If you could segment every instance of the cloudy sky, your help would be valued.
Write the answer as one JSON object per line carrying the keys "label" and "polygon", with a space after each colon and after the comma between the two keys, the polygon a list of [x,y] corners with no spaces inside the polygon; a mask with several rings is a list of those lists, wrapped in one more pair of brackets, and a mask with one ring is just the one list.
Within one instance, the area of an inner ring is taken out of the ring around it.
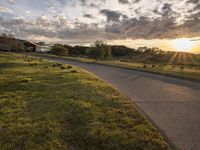
{"label": "cloudy sky", "polygon": [[165,49],[170,49],[169,40],[179,38],[190,38],[194,41],[199,41],[200,37],[200,0],[0,0],[0,33],[5,33],[14,35],[16,37],[31,40],[53,42],[51,43],[59,42],[73,44],[85,44],[93,42],[96,40],[101,39],[113,44],[124,44],[131,47],[138,46],[159,46]]}

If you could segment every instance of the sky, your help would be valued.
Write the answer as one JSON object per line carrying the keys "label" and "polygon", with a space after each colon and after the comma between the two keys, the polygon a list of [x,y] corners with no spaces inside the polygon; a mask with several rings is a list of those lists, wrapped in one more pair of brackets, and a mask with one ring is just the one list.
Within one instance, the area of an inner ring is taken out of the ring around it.
{"label": "sky", "polygon": [[17,0],[0,0],[0,33],[10,34],[18,38],[34,41],[44,41],[48,43],[58,43],[86,45],[90,44],[97,40],[104,40],[110,44],[123,45],[131,47],[136,47],[145,46],[152,47],[156,46],[168,50],[172,50],[173,48],[170,43],[171,40],[179,38],[188,38],[195,43],[193,50],[195,52],[200,52],[200,0],[94,0]]}

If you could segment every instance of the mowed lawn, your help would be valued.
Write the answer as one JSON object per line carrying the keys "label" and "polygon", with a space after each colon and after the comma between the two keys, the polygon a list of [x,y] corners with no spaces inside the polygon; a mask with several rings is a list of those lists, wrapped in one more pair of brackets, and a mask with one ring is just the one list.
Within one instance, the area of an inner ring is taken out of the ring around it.
{"label": "mowed lawn", "polygon": [[18,54],[8,53],[0,53],[0,150],[10,150],[14,149],[21,150],[29,149],[76,150],[119,150],[131,149],[134,150],[165,150],[170,149],[168,145],[155,128],[150,125],[146,119],[139,112],[134,105],[128,98],[106,83],[95,76],[77,67],[59,64],[40,59],[33,58]]}
{"label": "mowed lawn", "polygon": [[32,53],[31,54],[31,55],[36,56],[43,57],[41,56],[56,57],[71,60],[89,63],[93,63],[102,64],[108,65],[116,67],[121,67],[123,68],[136,70],[148,72],[152,73],[156,73],[164,75],[166,75],[179,78],[187,79],[196,81],[200,81],[200,57],[196,58],[195,62],[194,63],[188,62],[184,62],[184,60],[182,60],[183,65],[177,64],[163,64],[165,63],[161,61],[160,63],[149,63],[129,62],[125,62],[115,59],[108,60],[104,61],[97,60],[89,58],[73,57],[68,57],[52,55],[48,54]]}

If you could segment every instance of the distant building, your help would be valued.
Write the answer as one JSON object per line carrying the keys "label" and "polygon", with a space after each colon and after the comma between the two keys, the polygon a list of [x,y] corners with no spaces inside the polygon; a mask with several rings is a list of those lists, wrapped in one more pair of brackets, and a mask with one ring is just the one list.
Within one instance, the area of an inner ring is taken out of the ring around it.
{"label": "distant building", "polygon": [[37,42],[39,43],[35,43],[40,46],[40,50],[37,50],[37,52],[42,52],[46,53],[46,52],[50,51],[52,45],[51,44],[47,44],[44,42]]}
{"label": "distant building", "polygon": [[50,51],[51,47],[51,45],[43,45],[45,46],[40,46],[40,52],[44,52],[45,53],[49,51]]}
{"label": "distant building", "polygon": [[0,51],[28,51],[33,52],[42,50],[40,49],[42,48],[38,45],[28,41],[24,40],[17,39],[13,38],[5,37],[0,37]]}

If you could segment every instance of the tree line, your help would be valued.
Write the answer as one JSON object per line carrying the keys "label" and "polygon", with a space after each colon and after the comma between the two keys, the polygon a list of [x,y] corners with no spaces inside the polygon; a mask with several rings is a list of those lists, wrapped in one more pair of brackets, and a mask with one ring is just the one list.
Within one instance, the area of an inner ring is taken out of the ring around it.
{"label": "tree line", "polygon": [[145,47],[140,47],[136,49],[125,47],[127,46],[111,46],[105,43],[104,41],[99,40],[89,47],[85,46],[73,46],[75,47],[68,45],[56,44],[52,46],[50,53],[57,55],[66,56],[68,55],[73,56],[83,56],[92,58],[97,59],[103,60],[110,59],[113,57],[129,57],[141,55],[148,55],[157,56],[165,54],[171,52],[165,52],[160,49],[155,47],[151,48]]}

